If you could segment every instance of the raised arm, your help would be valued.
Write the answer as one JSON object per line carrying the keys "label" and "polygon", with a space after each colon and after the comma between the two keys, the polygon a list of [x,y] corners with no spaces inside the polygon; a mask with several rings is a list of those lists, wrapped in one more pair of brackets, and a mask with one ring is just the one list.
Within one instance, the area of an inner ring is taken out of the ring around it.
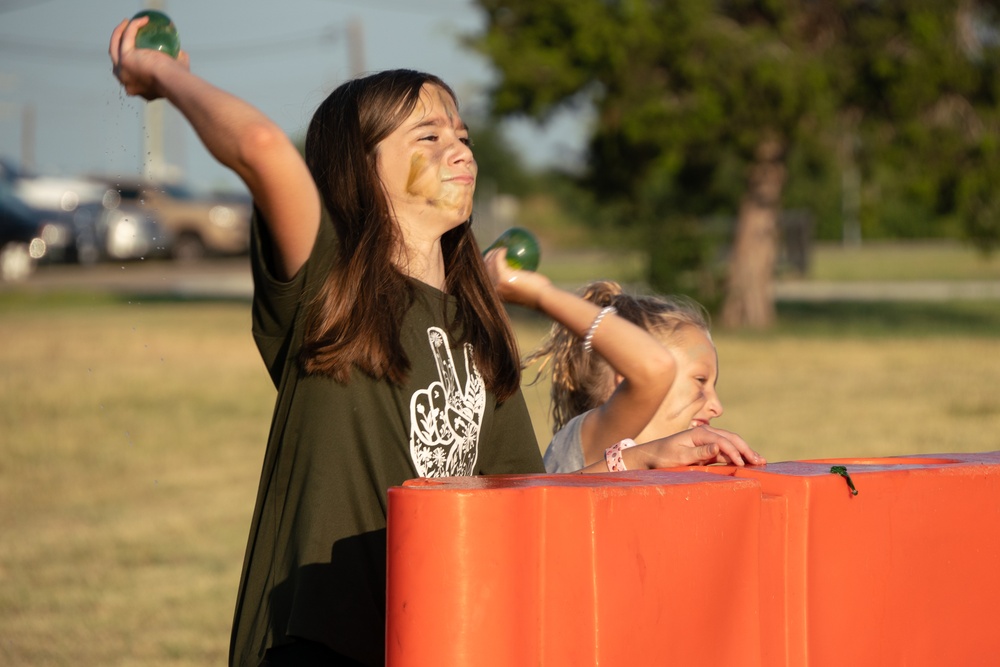
{"label": "raised arm", "polygon": [[311,252],[320,219],[320,202],[317,190],[303,159],[294,145],[280,128],[252,105],[212,85],[189,71],[187,52],[182,51],[177,60],[161,52],[135,48],[136,32],[149,20],[145,17],[134,21],[123,20],[114,30],[110,42],[109,51],[115,74],[129,95],[137,95],[149,100],[164,98],[177,108],[190,124],[213,157],[238,175],[246,185],[267,222],[276,247],[276,266],[281,278],[290,278],[301,268]]}
{"label": "raised arm", "polygon": [[[602,318],[590,341],[594,352],[600,354],[622,378],[609,400],[586,416],[581,428],[584,461],[588,464],[603,460],[604,449],[620,440],[637,436],[652,418],[666,395],[675,377],[676,365],[673,355],[653,335],[625,319],[609,313]],[[552,285],[550,280],[541,274],[511,269],[504,259],[502,250],[495,250],[487,258],[488,268],[502,298],[507,301],[539,310],[579,336],[581,344],[602,309],[594,303]]]}

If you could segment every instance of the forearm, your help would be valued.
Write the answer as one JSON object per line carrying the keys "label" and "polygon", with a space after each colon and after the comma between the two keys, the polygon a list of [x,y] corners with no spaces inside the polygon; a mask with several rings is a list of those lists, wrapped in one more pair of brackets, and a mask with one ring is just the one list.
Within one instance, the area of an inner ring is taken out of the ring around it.
{"label": "forearm", "polygon": [[[647,447],[640,445],[621,449],[622,460],[627,470],[643,470],[656,468],[657,459],[649,453]],[[585,474],[604,473],[611,471],[603,454],[603,450],[600,459],[576,472]],[[672,465],[687,465],[680,463],[674,464],[668,460],[660,461],[661,467],[666,467]]]}
{"label": "forearm", "polygon": [[[628,383],[627,392],[646,392],[652,395],[652,401],[657,405],[673,381],[675,369],[675,361],[671,353],[649,332],[621,317],[607,313],[593,330],[590,344]],[[602,308],[578,296],[549,284],[538,292],[536,304],[538,309],[574,333],[582,339],[589,333]]]}
{"label": "forearm", "polygon": [[[737,433],[705,426],[690,429],[642,444],[618,448],[621,458],[620,462],[626,470],[640,470],[719,463],[739,466],[752,465],[766,465],[766,459],[750,447]],[[578,471],[588,473],[609,472],[608,460],[601,460]],[[611,459],[615,460],[615,450],[611,450]]]}
{"label": "forearm", "polygon": [[237,174],[248,187],[257,207],[262,211],[275,241],[280,277],[287,278],[295,274],[308,257],[315,239],[320,217],[319,196],[308,169],[295,146],[278,126],[250,104],[218,88],[190,72],[187,53],[182,50],[176,60],[154,50],[134,48],[136,33],[149,19],[142,18],[135,21],[123,20],[112,33],[109,50],[114,72],[128,94],[140,96],[147,100],[165,98],[185,117],[214,158]]}
{"label": "forearm", "polygon": [[223,165],[231,169],[250,185],[268,153],[296,149],[275,123],[249,103],[217,87],[181,67],[159,68],[155,75],[156,86],[161,96],[168,100],[187,120],[211,155]]}

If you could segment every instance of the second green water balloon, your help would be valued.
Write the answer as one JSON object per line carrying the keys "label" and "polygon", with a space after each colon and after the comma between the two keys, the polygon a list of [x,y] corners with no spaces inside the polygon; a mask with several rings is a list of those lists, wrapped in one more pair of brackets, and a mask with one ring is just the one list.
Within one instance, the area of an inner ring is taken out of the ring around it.
{"label": "second green water balloon", "polygon": [[506,258],[508,265],[515,269],[531,271],[537,270],[540,258],[540,249],[536,238],[529,230],[518,227],[514,227],[507,230],[490,245],[485,252],[501,247],[506,248]]}

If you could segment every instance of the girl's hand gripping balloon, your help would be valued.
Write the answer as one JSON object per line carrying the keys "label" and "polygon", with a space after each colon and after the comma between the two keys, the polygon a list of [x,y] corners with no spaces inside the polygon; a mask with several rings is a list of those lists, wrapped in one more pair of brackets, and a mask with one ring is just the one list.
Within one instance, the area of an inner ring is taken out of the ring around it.
{"label": "girl's hand gripping balloon", "polygon": [[507,230],[492,244],[484,251],[484,255],[496,248],[506,248],[506,258],[508,265],[515,269],[530,271],[537,271],[540,255],[539,247],[536,237],[529,231],[522,228],[515,227]]}
{"label": "girl's hand gripping balloon", "polygon": [[136,47],[141,48],[161,51],[176,59],[180,51],[180,41],[176,27],[170,18],[164,13],[154,10],[146,10],[136,13],[131,20],[135,20],[144,17],[149,17],[149,22],[140,28],[136,37]]}

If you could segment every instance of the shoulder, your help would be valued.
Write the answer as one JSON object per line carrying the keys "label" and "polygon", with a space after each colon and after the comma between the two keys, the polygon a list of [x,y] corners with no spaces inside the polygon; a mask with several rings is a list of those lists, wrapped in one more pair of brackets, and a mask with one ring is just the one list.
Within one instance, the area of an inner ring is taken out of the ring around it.
{"label": "shoulder", "polygon": [[581,427],[585,417],[588,413],[584,413],[573,418],[561,429],[555,433],[544,455],[544,460],[546,471],[552,473],[573,472],[584,467],[584,461],[581,436]]}

